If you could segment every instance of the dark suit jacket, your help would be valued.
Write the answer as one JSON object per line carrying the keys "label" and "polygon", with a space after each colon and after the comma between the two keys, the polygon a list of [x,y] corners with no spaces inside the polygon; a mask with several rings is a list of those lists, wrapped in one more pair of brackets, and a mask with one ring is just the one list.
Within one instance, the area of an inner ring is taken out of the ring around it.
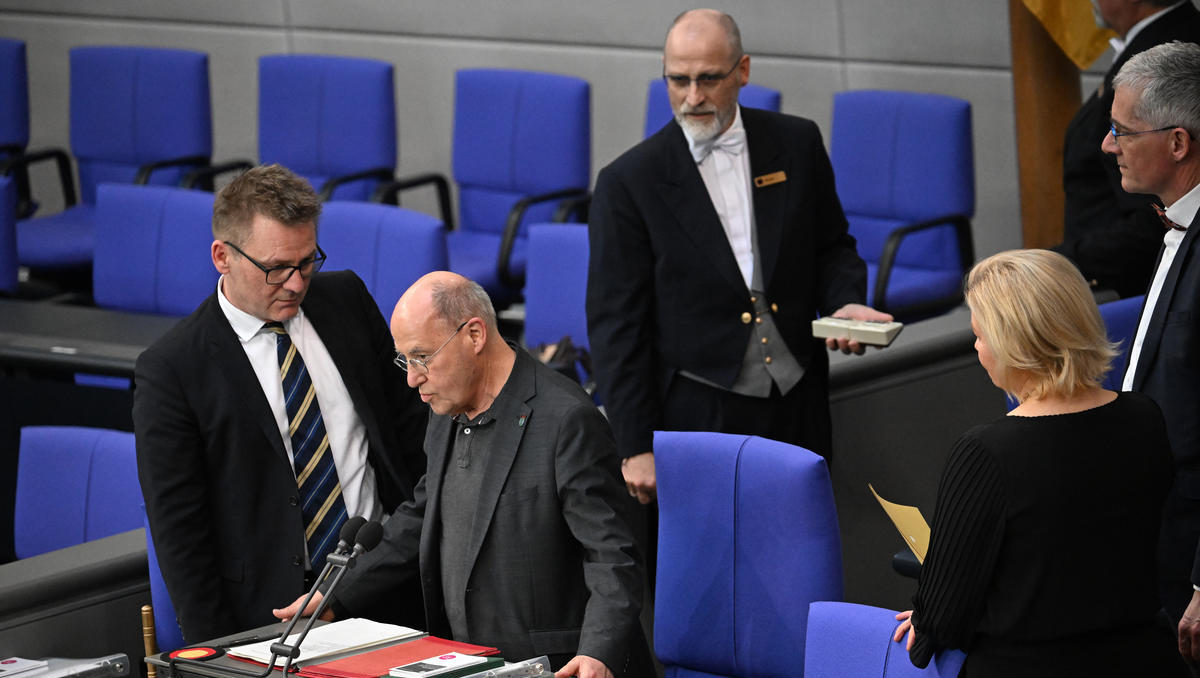
{"label": "dark suit jacket", "polygon": [[[591,207],[589,279],[587,301],[590,346],[597,379],[623,457],[650,451],[652,431],[661,427],[663,398],[673,376],[682,369],[729,388],[736,381],[750,336],[753,305],[726,236],[680,128],[674,121],[617,159],[599,174]],[[783,171],[787,180],[752,189],[760,262],[767,299],[777,305],[774,320],[788,347],[810,376],[824,381],[828,360],[823,345],[813,340],[810,322],[820,313],[828,315],[847,303],[865,303],[866,267],[857,254],[834,185],[832,169],[816,125],[810,120],[753,109],[741,108],[750,156],[751,179]]]}
{"label": "dark suit jacket", "polygon": [[1173,260],[1152,313],[1131,388],[1147,394],[1157,402],[1166,417],[1168,437],[1176,465],[1176,477],[1164,511],[1163,535],[1161,539],[1164,604],[1177,619],[1193,593],[1191,583],[1200,584],[1200,429],[1200,320],[1200,248],[1196,245],[1200,234],[1200,214],[1185,235]]}
{"label": "dark suit jacket", "polygon": [[1200,43],[1200,14],[1189,1],[1176,9],[1163,13],[1136,35],[1106,73],[1103,85],[1086,100],[1067,128],[1063,152],[1063,178],[1065,194],[1064,241],[1056,249],[1076,262],[1085,277],[1126,297],[1145,293],[1153,274],[1156,254],[1162,241],[1162,226],[1148,205],[1157,201],[1153,196],[1127,193],[1121,188],[1121,176],[1114,157],[1101,151],[1100,145],[1109,131],[1113,77],[1132,56],[1151,47],[1174,40]]}
{"label": "dark suit jacket", "polygon": [[[198,642],[272,622],[271,609],[291,602],[304,591],[304,534],[296,480],[276,422],[254,371],[214,294],[138,358],[135,374],[134,420],[140,481],[161,568],[187,642]],[[380,501],[388,511],[409,498],[425,464],[420,446],[428,411],[407,385],[402,371],[393,365],[393,347],[389,331],[362,281],[349,271],[315,275],[302,306],[340,372],[368,435],[369,460],[375,472]]]}
{"label": "dark suit jacket", "polygon": [[[548,654],[556,667],[578,652],[601,660],[618,676],[653,675],[638,618],[643,592],[643,573],[628,520],[629,504],[607,422],[578,385],[536,361],[518,348],[515,366],[493,411],[498,428],[486,458],[487,470],[470,531],[470,574],[465,599],[470,636],[462,641],[498,647],[505,659],[516,660]],[[377,549],[363,556],[330,598],[339,616],[355,613],[395,583],[420,571],[429,633],[446,638],[451,632],[444,608],[440,547],[442,478],[453,440],[454,424],[449,416],[432,416],[426,436],[428,472],[417,486],[415,501],[403,505],[385,523],[385,538]]]}

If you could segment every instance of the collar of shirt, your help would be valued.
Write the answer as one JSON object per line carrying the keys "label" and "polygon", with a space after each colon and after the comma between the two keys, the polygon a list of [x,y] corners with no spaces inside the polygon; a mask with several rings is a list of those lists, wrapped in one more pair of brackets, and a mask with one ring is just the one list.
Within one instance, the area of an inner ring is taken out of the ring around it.
{"label": "collar of shirt", "polygon": [[1165,211],[1167,218],[1185,228],[1189,227],[1193,222],[1200,208],[1200,185],[1197,185],[1173,204],[1167,207]]}
{"label": "collar of shirt", "polygon": [[693,158],[698,164],[704,161],[709,155],[712,149],[716,147],[723,147],[730,151],[735,157],[745,151],[745,132],[740,115],[740,106],[735,106],[735,116],[728,129],[717,137],[704,141],[698,141],[692,138],[685,127],[681,126],[688,144],[689,150]]}
{"label": "collar of shirt", "polygon": [[[217,294],[219,306],[226,317],[235,333],[243,344],[255,337],[263,327],[265,321],[243,311],[232,304],[223,293],[222,286],[223,275],[217,282]],[[301,307],[295,316],[282,324],[292,334],[292,324],[304,315]]]}
{"label": "collar of shirt", "polygon": [[1128,31],[1124,37],[1112,37],[1109,41],[1114,51],[1113,58],[1114,62],[1118,59],[1128,44],[1134,40],[1137,35],[1147,26],[1159,18],[1166,12],[1170,11],[1191,0],[1180,0],[1180,1],[1153,14],[1143,19],[1137,23]]}

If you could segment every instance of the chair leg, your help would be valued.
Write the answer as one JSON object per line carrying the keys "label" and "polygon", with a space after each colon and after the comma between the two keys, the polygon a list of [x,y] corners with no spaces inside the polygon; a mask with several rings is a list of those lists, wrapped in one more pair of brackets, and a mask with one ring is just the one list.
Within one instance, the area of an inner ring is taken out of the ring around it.
{"label": "chair leg", "polygon": [[[153,608],[150,604],[141,606],[141,616],[144,650],[147,657],[153,656],[158,653],[156,638],[156,632]],[[146,663],[147,674],[147,678],[156,678],[156,666]]]}

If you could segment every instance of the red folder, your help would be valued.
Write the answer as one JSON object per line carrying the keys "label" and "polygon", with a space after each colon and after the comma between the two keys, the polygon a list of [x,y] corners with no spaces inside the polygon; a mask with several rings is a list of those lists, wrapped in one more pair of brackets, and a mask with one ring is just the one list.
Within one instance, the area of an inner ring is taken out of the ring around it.
{"label": "red folder", "polygon": [[500,651],[496,648],[464,643],[430,636],[420,638],[373,650],[337,660],[302,667],[297,675],[307,678],[375,678],[387,675],[390,668],[451,652],[481,656],[496,655]]}

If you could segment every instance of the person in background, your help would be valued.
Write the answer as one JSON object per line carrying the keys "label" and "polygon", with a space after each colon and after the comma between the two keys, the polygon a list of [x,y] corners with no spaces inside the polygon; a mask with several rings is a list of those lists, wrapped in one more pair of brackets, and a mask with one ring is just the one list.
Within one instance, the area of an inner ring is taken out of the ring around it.
{"label": "person in background", "polygon": [[1101,85],[1086,100],[1067,127],[1063,151],[1063,185],[1065,193],[1065,216],[1063,242],[1054,248],[1074,261],[1095,290],[1112,289],[1122,298],[1146,293],[1154,270],[1155,256],[1161,244],[1159,221],[1149,208],[1153,196],[1123,190],[1116,160],[1100,148],[1100,143],[1109,132],[1109,115],[1113,101],[1113,77],[1131,57],[1151,47],[1175,40],[1200,42],[1200,13],[1190,0],[1092,0],[1098,24],[1115,31],[1119,37],[1112,39],[1114,57]]}

